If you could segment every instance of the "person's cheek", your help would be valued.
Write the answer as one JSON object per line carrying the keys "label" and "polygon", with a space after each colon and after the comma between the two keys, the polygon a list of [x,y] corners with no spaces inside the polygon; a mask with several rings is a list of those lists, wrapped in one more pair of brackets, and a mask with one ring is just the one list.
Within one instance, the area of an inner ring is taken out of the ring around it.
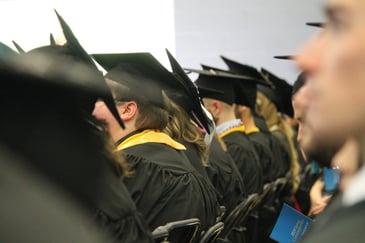
{"label": "person's cheek", "polygon": [[93,114],[97,119],[102,120],[106,122],[110,119],[111,114],[109,110],[107,109],[106,105],[102,102],[96,102],[92,115]]}

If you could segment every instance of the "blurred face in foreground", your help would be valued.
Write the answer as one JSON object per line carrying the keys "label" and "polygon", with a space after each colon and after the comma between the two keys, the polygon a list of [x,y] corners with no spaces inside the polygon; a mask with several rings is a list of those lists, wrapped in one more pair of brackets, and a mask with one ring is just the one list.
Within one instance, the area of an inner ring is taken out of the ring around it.
{"label": "blurred face in foreground", "polygon": [[314,160],[324,166],[329,166],[334,155],[339,149],[343,145],[343,140],[337,139],[333,141],[326,141],[322,139],[318,139],[312,127],[307,125],[307,113],[311,99],[311,92],[309,84],[311,82],[308,80],[299,90],[293,97],[292,102],[296,119],[299,125],[298,128],[298,134],[297,139],[300,144],[302,149],[304,153],[304,157],[310,162],[310,161]]}
{"label": "blurred face in foreground", "polygon": [[308,85],[308,90],[310,93],[310,98],[306,115],[306,125],[315,137],[317,141],[331,142],[341,140],[348,135],[360,136],[365,133],[365,1],[361,0],[329,0],[327,8],[328,23],[322,33],[305,46],[298,56],[297,60],[298,64],[307,74],[309,78]]}

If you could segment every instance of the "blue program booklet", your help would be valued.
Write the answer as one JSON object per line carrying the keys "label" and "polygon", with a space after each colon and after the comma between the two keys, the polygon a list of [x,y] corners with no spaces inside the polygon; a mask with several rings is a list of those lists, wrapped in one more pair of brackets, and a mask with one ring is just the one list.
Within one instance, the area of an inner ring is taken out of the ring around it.
{"label": "blue program booklet", "polygon": [[323,170],[324,184],[325,182],[324,190],[325,192],[330,193],[334,192],[337,188],[340,181],[340,173],[339,169],[333,168],[327,168]]}
{"label": "blue program booklet", "polygon": [[271,233],[270,238],[277,241],[281,243],[288,243],[299,242],[302,237],[312,222],[312,219],[303,214],[286,204],[283,204],[280,214]]}

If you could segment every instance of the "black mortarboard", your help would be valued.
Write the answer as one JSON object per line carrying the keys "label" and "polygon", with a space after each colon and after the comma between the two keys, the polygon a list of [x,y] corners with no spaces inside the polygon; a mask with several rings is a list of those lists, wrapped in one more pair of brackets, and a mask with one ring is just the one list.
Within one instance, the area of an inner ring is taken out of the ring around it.
{"label": "black mortarboard", "polygon": [[278,77],[264,68],[261,68],[261,71],[266,78],[271,81],[274,85],[271,89],[267,87],[258,86],[258,90],[262,91],[269,99],[275,103],[279,111],[286,114],[291,117],[293,117],[293,110],[291,102],[292,92],[292,86],[289,84],[284,80]]}
{"label": "black mortarboard", "polygon": [[249,107],[254,110],[255,109],[257,92],[257,85],[253,82],[246,82],[242,81],[244,82],[239,82],[237,87],[235,90],[235,91],[237,95],[237,99],[236,103],[239,104]]}
{"label": "black mortarboard", "polygon": [[295,58],[295,56],[293,55],[277,55],[279,56],[274,56],[275,59],[286,60],[294,60]]}
{"label": "black mortarboard", "polygon": [[176,80],[181,82],[181,87],[183,87],[181,99],[177,99],[175,102],[185,109],[187,112],[198,125],[204,127],[206,131],[210,134],[214,129],[214,125],[213,121],[209,119],[204,111],[203,111],[198,89],[192,81],[185,72],[184,70],[170,52],[166,48],[166,50],[170,63],[173,72],[177,78]]}
{"label": "black mortarboard", "polygon": [[[299,91],[300,88],[305,84],[305,80],[306,78],[304,72],[303,72],[299,74],[296,81],[294,83],[292,87],[292,96]],[[288,55],[284,56],[274,56],[274,58],[278,59],[287,60],[291,60],[291,61],[295,59],[296,57],[293,55]]]}
{"label": "black mortarboard", "polygon": [[205,70],[212,70],[222,72],[232,72],[229,70],[225,70],[211,66],[203,64],[200,64],[204,71]]}
{"label": "black mortarboard", "polygon": [[304,85],[306,81],[306,76],[304,72],[303,72],[299,74],[296,81],[294,82],[292,92],[292,96],[296,94]]}
{"label": "black mortarboard", "polygon": [[198,87],[200,97],[214,97],[218,95],[224,95],[224,92],[222,91],[217,90],[205,87],[199,86],[201,87]]}
{"label": "black mortarboard", "polygon": [[324,22],[307,22],[306,25],[308,26],[322,28],[326,25],[325,24]]}
{"label": "black mortarboard", "polygon": [[[231,105],[235,103],[251,107],[252,103],[250,90],[256,86],[255,80],[245,76],[234,74],[227,72],[223,72],[212,70],[204,70],[186,69],[187,71],[194,72],[199,74],[199,78],[195,81],[199,88],[206,89],[207,93],[203,91],[200,95],[203,97],[215,99],[219,100]],[[222,93],[218,92],[221,91]]]}
{"label": "black mortarboard", "polygon": [[213,70],[204,70],[188,69],[184,69],[190,72],[198,73],[199,75],[195,83],[199,88],[221,91],[223,93],[215,92],[204,92],[200,93],[201,98],[207,98],[216,99],[231,105],[235,103],[234,83],[232,78],[227,75],[223,75]]}
{"label": "black mortarboard", "polygon": [[222,60],[226,63],[230,70],[232,72],[237,74],[246,76],[256,79],[257,84],[270,85],[271,85],[267,79],[255,68],[251,66],[234,61],[223,56],[221,56]]}
{"label": "black mortarboard", "polygon": [[94,59],[104,68],[107,70],[106,78],[117,82],[129,88],[130,94],[144,99],[162,108],[165,108],[165,106],[161,91],[164,90],[170,93],[174,93],[178,94],[183,88],[179,80],[178,82],[175,76],[170,72],[149,53],[117,53],[113,54],[93,54]]}
{"label": "black mortarboard", "polygon": [[260,73],[256,68],[249,65],[240,63],[236,61],[229,59],[223,56],[220,56],[227,65],[232,72],[242,75],[245,75],[254,78],[256,81],[257,86],[253,86],[252,84],[241,84],[237,91],[237,92],[241,91],[239,97],[245,97],[248,101],[248,105],[245,106],[247,106],[254,110],[256,102],[257,90],[258,87],[262,87],[266,90],[270,90],[273,86],[272,82]]}
{"label": "black mortarboard", "polygon": [[52,34],[51,32],[50,34],[50,45],[52,46],[56,45],[56,41],[53,35]]}
{"label": "black mortarboard", "polygon": [[[19,155],[32,160],[28,161],[53,181],[60,185],[74,196],[88,204],[92,203],[92,209],[95,209],[95,195],[98,191],[101,169],[105,162],[100,156],[102,141],[97,141],[95,128],[85,114],[83,104],[83,97],[85,93],[98,95],[105,95],[105,90],[95,83],[95,72],[90,71],[90,67],[81,62],[68,60],[65,64],[64,60],[59,56],[48,53],[34,53],[34,55],[16,55],[12,58],[0,57],[0,78],[2,82],[0,92],[2,108],[2,117],[0,125],[1,142],[13,147]],[[99,143],[101,147],[96,147],[95,143]]]}
{"label": "black mortarboard", "polygon": [[20,45],[13,40],[12,42],[15,47],[17,50],[19,54],[24,54],[25,53],[24,49],[20,47]]}
{"label": "black mortarboard", "polygon": [[14,56],[19,54],[17,53],[9,47],[3,43],[1,41],[0,44],[0,57],[5,58],[13,57]]}
{"label": "black mortarboard", "polygon": [[[84,95],[80,97],[86,110],[91,113],[95,103],[100,97],[105,103],[119,124],[124,128],[124,125],[117,110],[112,96],[110,90],[106,84],[101,72],[97,68],[92,59],[80,44],[69,26],[59,14],[55,11],[63,31],[66,42],[63,46],[52,45],[39,47],[23,54],[23,58],[34,58],[38,56],[44,63],[44,69],[47,69],[48,75],[52,76],[59,72],[64,76],[69,74],[64,73],[66,65],[70,72],[70,76],[75,75],[76,72],[82,72],[82,70],[92,74],[93,77],[82,81],[75,79],[76,80],[69,79],[64,81],[64,85],[69,87],[75,90],[80,89]],[[70,65],[66,62],[75,63],[83,63],[81,70],[76,70],[74,66]],[[49,58],[48,63],[44,58]]]}
{"label": "black mortarboard", "polygon": [[[236,99],[235,103],[247,106],[253,109],[255,108],[256,100],[256,96],[257,90],[256,85],[256,80],[252,79],[247,82],[246,83],[244,78],[241,82],[237,82],[235,87]],[[200,65],[202,66],[204,70],[210,70],[229,73],[235,74],[233,72],[229,71],[227,71],[213,67],[205,65]],[[257,81],[260,82],[262,81]]]}

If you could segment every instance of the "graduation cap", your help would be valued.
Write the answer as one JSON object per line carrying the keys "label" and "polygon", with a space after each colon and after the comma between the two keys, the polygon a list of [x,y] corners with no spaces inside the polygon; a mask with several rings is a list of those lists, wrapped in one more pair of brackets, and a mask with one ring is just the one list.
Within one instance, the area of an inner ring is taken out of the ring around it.
{"label": "graduation cap", "polygon": [[283,60],[293,60],[297,57],[294,55],[277,55],[279,56],[275,56],[272,58]]}
{"label": "graduation cap", "polygon": [[[55,11],[67,42],[63,46],[53,45],[45,46],[36,48],[28,52],[23,54],[23,58],[34,58],[38,60],[38,62],[33,62],[37,65],[42,62],[42,67],[39,68],[33,67],[35,70],[44,69],[44,75],[48,75],[51,80],[61,81],[54,76],[59,75],[63,75],[60,77],[65,77],[64,86],[67,86],[75,92],[79,89],[85,94],[81,98],[84,105],[85,109],[91,113],[95,103],[100,97],[105,103],[122,128],[125,128],[117,110],[112,96],[110,90],[106,84],[101,72],[97,68],[92,59],[80,44],[69,26],[59,14]],[[91,74],[88,80],[76,78],[77,74],[83,77],[82,72],[86,72]],[[74,77],[74,79],[68,78],[66,77]],[[81,68],[78,70],[75,68],[77,67]],[[52,45],[52,37],[50,37]],[[66,69],[69,70],[67,74]]]}
{"label": "graduation cap", "polygon": [[178,98],[175,102],[185,109],[186,112],[191,115],[193,121],[201,127],[204,127],[206,131],[210,134],[214,131],[214,125],[213,121],[209,118],[203,109],[203,106],[200,99],[199,95],[199,91],[195,85],[185,72],[184,70],[170,52],[166,49],[167,53],[173,73],[178,78],[175,80],[180,81],[182,89],[181,91],[183,94],[179,100]]}
{"label": "graduation cap", "polygon": [[9,47],[3,43],[1,41],[0,43],[0,57],[4,58],[8,58],[12,57],[16,55],[18,55],[18,53],[17,53]]}
{"label": "graduation cap", "polygon": [[[256,82],[251,82],[256,80],[252,79],[252,81],[244,82],[244,78],[241,82],[237,82],[236,85],[235,89],[236,97],[236,103],[239,104],[247,106],[253,109],[255,108],[256,100],[256,95],[257,91]],[[224,72],[228,73],[232,73],[234,72],[228,71],[205,65],[200,65],[202,66],[204,70],[210,70]],[[258,83],[262,82],[258,80],[257,80]]]}
{"label": "graduation cap", "polygon": [[244,84],[242,83],[237,90],[239,93],[238,97],[246,97],[248,104],[247,106],[254,110],[255,110],[257,91],[257,85],[264,87],[264,89],[271,90],[269,89],[273,86],[272,82],[260,73],[256,68],[249,65],[243,64],[233,60],[227,58],[223,56],[221,56],[222,59],[227,65],[232,72],[242,75],[245,75],[254,78],[256,81],[256,86],[251,85],[253,84],[248,83]]}
{"label": "graduation cap", "polygon": [[[306,78],[304,72],[303,72],[299,74],[296,80],[293,85],[292,90],[292,96],[299,91],[300,88],[305,84],[305,80]],[[273,57],[277,59],[288,60],[294,60],[296,57],[293,55],[288,55],[284,56],[275,56]]]}
{"label": "graduation cap", "polygon": [[52,33],[50,33],[50,44],[51,46],[55,46],[56,45],[56,41]]}
{"label": "graduation cap", "polygon": [[220,73],[213,70],[206,70],[188,69],[184,69],[189,72],[198,73],[199,75],[195,83],[198,86],[199,90],[214,91],[218,92],[202,92],[198,94],[203,98],[207,98],[216,99],[224,102],[232,106],[235,102],[235,95],[233,85],[233,79],[225,73]]}
{"label": "graduation cap", "polygon": [[307,22],[306,25],[308,26],[322,28],[326,25],[325,24],[324,22]]}
{"label": "graduation cap", "polygon": [[274,74],[263,68],[261,68],[261,71],[264,76],[274,84],[274,87],[270,88],[266,87],[258,86],[258,90],[264,93],[269,99],[275,103],[279,111],[291,117],[293,117],[293,110],[291,102],[292,92],[293,87],[284,80],[278,77]]}
{"label": "graduation cap", "polygon": [[100,185],[100,180],[106,165],[105,160],[101,159],[101,152],[103,142],[98,135],[101,132],[96,129],[95,124],[86,118],[82,101],[85,90],[96,95],[103,95],[104,91],[99,86],[94,84],[95,73],[90,71],[90,67],[81,62],[71,62],[65,63],[63,58],[47,53],[39,53],[31,56],[16,55],[12,58],[6,58],[0,55],[0,78],[2,82],[0,92],[0,98],[2,106],[2,114],[0,134],[1,142],[15,149],[19,155],[27,159],[27,163],[47,178],[51,179],[50,183],[56,183],[73,196],[91,209],[95,209],[95,191]]}
{"label": "graduation cap", "polygon": [[296,80],[293,85],[292,94],[293,97],[304,85],[306,81],[306,74],[303,72],[299,74]]}
{"label": "graduation cap", "polygon": [[212,70],[222,72],[224,72],[233,73],[229,70],[225,70],[211,66],[203,64],[200,64],[204,71],[205,70]]}
{"label": "graduation cap", "polygon": [[267,85],[271,85],[270,81],[266,79],[265,78],[257,69],[251,66],[234,61],[223,56],[221,56],[222,60],[226,63],[229,68],[231,72],[241,75],[247,76],[252,78],[256,80],[257,84]]}
{"label": "graduation cap", "polygon": [[247,106],[251,107],[252,103],[250,98],[252,93],[250,90],[256,86],[255,79],[248,77],[227,72],[223,72],[212,70],[213,69],[207,70],[185,69],[188,71],[198,73],[199,75],[198,79],[195,82],[199,88],[202,92],[200,94],[202,98],[210,98],[219,100],[231,105],[234,104],[238,104]]}
{"label": "graduation cap", "polygon": [[110,54],[93,54],[94,59],[104,68],[107,70],[106,78],[117,82],[128,88],[131,95],[142,98],[164,109],[166,109],[161,90],[167,91],[169,95],[174,94],[180,94],[184,88],[179,80],[159,62],[149,53],[112,53]]}
{"label": "graduation cap", "polygon": [[24,54],[25,52],[23,48],[21,48],[19,44],[13,40],[12,42],[15,47],[17,50],[19,54]]}
{"label": "graduation cap", "polygon": [[209,88],[200,86],[201,87],[198,87],[200,97],[213,97],[217,95],[219,96],[220,95],[224,95],[224,93],[225,92],[214,89]]}

